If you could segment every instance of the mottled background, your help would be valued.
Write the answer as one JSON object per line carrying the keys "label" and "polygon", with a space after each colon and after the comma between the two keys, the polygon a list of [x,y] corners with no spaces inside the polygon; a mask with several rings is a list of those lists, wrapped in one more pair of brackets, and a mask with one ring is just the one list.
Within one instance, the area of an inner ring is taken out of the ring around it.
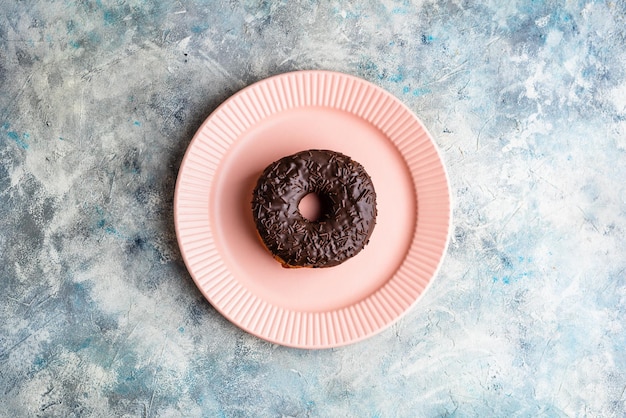
{"label": "mottled background", "polygon": [[[370,1],[356,2],[193,0],[162,2],[139,0],[26,1],[0,0],[0,416],[415,417],[460,416],[625,417],[626,409],[626,7],[625,1]],[[332,69],[362,77],[390,91],[418,114],[440,148],[451,179],[454,223],[449,249],[433,287],[398,324],[369,340],[339,349],[307,352],[273,345],[246,334],[220,316],[196,289],[179,255],[173,226],[172,201],[178,166],[195,130],[219,103],[243,87],[268,76],[298,69]]]}

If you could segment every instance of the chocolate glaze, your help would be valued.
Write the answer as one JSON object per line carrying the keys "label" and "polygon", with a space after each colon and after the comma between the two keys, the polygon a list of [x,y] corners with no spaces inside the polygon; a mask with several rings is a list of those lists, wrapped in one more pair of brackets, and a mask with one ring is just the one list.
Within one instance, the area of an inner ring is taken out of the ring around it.
{"label": "chocolate glaze", "polygon": [[[343,154],[326,150],[307,150],[283,158],[269,165],[258,179],[252,198],[252,211],[259,235],[265,246],[284,267],[329,267],[338,265],[357,254],[367,244],[375,226],[376,214],[376,194],[370,178],[361,165]],[[298,208],[301,198],[310,193],[317,193],[321,204],[321,215],[317,220],[311,221],[303,217]]]}

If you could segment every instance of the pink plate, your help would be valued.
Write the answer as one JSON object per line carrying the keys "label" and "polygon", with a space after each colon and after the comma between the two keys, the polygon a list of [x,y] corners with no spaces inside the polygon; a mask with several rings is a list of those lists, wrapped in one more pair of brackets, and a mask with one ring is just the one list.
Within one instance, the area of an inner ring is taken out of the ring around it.
{"label": "pink plate", "polygon": [[[188,148],[177,179],[174,208],[177,237],[185,263],[196,285],[217,310],[239,327],[265,340],[288,346],[304,348],[328,348],[356,342],[377,333],[393,323],[414,304],[436,273],[447,246],[451,215],[449,189],[446,173],[436,148],[428,133],[413,113],[398,100],[377,86],[349,75],[324,71],[298,71],[265,79],[242,90],[223,103],[201,126]],[[295,152],[313,148],[334,150],[348,155],[363,165],[373,181],[377,194],[377,223],[369,244],[353,258],[336,267],[321,269],[285,269],[266,251],[258,239],[251,211],[251,193],[262,170],[273,161]]]}

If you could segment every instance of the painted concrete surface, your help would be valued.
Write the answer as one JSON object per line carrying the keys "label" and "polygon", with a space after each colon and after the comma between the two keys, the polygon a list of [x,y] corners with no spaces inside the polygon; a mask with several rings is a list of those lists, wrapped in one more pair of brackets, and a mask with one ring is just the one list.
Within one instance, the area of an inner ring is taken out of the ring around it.
{"label": "painted concrete surface", "polygon": [[[266,1],[18,1],[0,0],[0,381],[0,416],[415,417],[460,416],[622,417],[626,415],[626,5],[625,1],[366,1],[362,2]],[[452,186],[454,224],[450,245],[437,279],[415,308],[391,328],[364,342],[334,350],[308,351],[275,346],[248,335],[220,316],[195,288],[180,257],[174,234],[172,202],[176,174],[186,146],[203,119],[228,96],[262,77],[299,69],[337,70],[365,78],[394,94],[420,116],[442,151]]]}

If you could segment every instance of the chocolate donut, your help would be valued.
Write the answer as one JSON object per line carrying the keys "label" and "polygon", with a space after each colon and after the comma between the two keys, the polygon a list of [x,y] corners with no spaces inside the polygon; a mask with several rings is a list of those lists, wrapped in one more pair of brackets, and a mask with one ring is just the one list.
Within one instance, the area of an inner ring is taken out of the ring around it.
{"label": "chocolate donut", "polygon": [[[376,222],[376,194],[371,180],[363,167],[349,157],[337,152],[325,150],[306,150],[283,158],[270,164],[259,177],[252,198],[252,212],[260,238],[267,249],[284,267],[330,267],[338,265],[360,252],[369,241]],[[301,199],[310,193],[316,193],[321,206],[321,215],[315,220],[306,219],[298,209]]]}

